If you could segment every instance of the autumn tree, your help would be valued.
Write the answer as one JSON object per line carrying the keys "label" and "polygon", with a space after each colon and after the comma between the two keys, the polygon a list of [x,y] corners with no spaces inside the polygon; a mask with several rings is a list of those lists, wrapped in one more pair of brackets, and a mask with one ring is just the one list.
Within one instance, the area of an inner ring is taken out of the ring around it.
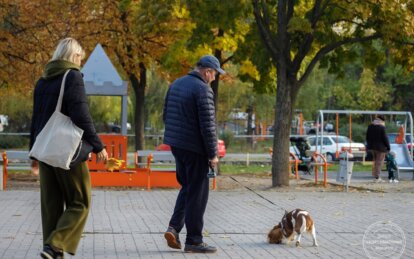
{"label": "autumn tree", "polygon": [[359,0],[354,1],[320,0],[307,1],[303,0],[252,0],[254,14],[260,36],[269,56],[269,61],[276,69],[276,106],[272,166],[272,186],[278,186],[289,185],[288,166],[289,134],[294,104],[299,91],[317,64],[327,67],[333,72],[339,68],[352,56],[356,54],[350,47],[354,44],[361,44],[364,48],[365,65],[369,66],[374,63],[372,59],[378,51],[372,47],[371,40],[380,39],[390,49],[396,60],[407,68],[411,68],[414,61],[408,54],[413,48],[412,38],[413,34],[413,16],[414,4],[409,0],[397,1],[390,0],[376,1]]}
{"label": "autumn tree", "polygon": [[135,118],[136,149],[142,149],[144,142],[144,110],[147,69],[149,65],[159,63],[161,57],[175,39],[184,25],[181,15],[181,5],[178,1],[168,0],[157,1],[152,0],[129,1],[95,0],[74,0],[67,3],[56,1],[45,2],[40,0],[26,1],[11,1],[0,0],[0,17],[1,26],[0,35],[0,65],[2,69],[0,76],[2,85],[13,85],[17,83],[16,89],[26,89],[30,93],[34,83],[41,74],[45,64],[50,58],[55,46],[60,39],[70,36],[78,39],[88,54],[94,48],[97,43],[101,43],[123,76],[128,79],[133,90],[135,98],[134,114]]}
{"label": "autumn tree", "polygon": [[[191,21],[195,24],[191,36],[188,40],[187,47],[191,50],[198,49],[198,53],[205,52],[202,54],[213,54],[219,61],[222,66],[231,60],[235,51],[237,50],[239,44],[243,43],[244,35],[249,31],[248,22],[246,19],[251,9],[250,4],[248,0],[233,0],[210,2],[212,1],[194,0],[186,1],[186,5],[190,13]],[[211,84],[215,98],[216,111],[218,106],[218,99],[220,75],[217,75],[215,80]]]}

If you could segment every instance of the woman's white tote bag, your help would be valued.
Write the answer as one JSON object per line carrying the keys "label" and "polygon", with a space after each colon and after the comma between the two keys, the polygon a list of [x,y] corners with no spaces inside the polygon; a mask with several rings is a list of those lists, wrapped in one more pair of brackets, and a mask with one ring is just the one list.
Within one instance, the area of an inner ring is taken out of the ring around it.
{"label": "woman's white tote bag", "polygon": [[83,130],[75,125],[68,116],[61,113],[61,109],[66,77],[70,70],[67,70],[64,75],[62,81],[57,105],[55,111],[50,118],[42,130],[36,138],[33,146],[28,156],[52,166],[68,170],[71,161],[80,143],[83,134]]}

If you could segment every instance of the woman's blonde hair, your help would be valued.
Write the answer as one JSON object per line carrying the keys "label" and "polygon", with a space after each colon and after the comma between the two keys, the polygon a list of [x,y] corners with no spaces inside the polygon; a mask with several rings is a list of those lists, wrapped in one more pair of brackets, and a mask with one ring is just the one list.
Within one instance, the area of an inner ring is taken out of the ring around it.
{"label": "woman's blonde hair", "polygon": [[81,55],[82,59],[84,58],[85,54],[84,50],[83,49],[79,43],[74,39],[69,37],[60,41],[55,51],[51,60],[51,61],[58,60],[64,60],[69,61],[73,63],[75,63],[75,55]]}

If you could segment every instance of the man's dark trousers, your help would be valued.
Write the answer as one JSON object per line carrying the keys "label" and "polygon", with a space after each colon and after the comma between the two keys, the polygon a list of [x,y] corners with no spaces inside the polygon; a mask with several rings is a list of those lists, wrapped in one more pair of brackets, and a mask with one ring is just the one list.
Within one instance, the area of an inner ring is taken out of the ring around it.
{"label": "man's dark trousers", "polygon": [[181,149],[172,147],[172,152],[176,161],[176,174],[178,182],[180,183],[182,187],[178,195],[173,215],[170,221],[170,226],[172,227],[179,233],[185,225],[187,230],[186,244],[199,244],[203,242],[202,231],[204,223],[203,217],[204,215],[208,199],[209,189],[209,178],[207,178],[208,170],[209,170],[207,156]]}

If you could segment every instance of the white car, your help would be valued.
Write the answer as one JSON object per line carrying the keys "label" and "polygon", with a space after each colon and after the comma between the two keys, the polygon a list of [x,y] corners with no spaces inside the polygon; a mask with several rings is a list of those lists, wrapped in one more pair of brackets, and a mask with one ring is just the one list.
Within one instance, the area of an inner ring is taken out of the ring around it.
{"label": "white car", "polygon": [[[365,151],[366,149],[364,143],[350,142],[349,138],[344,136],[328,135],[324,135],[322,141],[322,149],[321,153],[325,154],[327,161],[331,162],[332,161],[337,160],[336,155],[336,151],[340,152],[351,149],[351,151],[355,158],[361,158],[365,157]],[[320,146],[321,136],[313,135],[306,137],[307,141],[310,146],[310,151],[316,151],[314,150],[320,151]],[[296,147],[291,146],[290,151],[296,154],[297,152]]]}

